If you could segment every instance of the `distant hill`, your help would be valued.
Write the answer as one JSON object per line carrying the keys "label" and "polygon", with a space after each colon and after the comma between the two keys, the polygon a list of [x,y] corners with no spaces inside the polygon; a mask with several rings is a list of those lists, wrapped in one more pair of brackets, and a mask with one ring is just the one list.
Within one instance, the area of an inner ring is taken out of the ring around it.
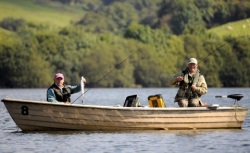
{"label": "distant hill", "polygon": [[78,21],[84,15],[84,11],[79,8],[69,7],[58,3],[47,1],[21,0],[0,0],[0,20],[1,20],[8,17],[18,18],[22,18],[26,20],[31,22],[42,23],[46,23],[57,26],[65,26],[69,25],[72,21]]}
{"label": "distant hill", "polygon": [[[78,21],[85,15],[85,11],[78,6],[74,6],[64,5],[60,3],[47,0],[0,0],[0,20],[9,17],[18,18],[22,18],[30,22],[40,23],[44,23],[55,26],[66,26],[73,22]],[[234,36],[250,35],[250,18],[239,21],[227,23],[208,30],[210,32],[216,33],[220,36],[225,36],[229,35]]]}
{"label": "distant hill", "polygon": [[239,20],[241,21],[230,22],[208,30],[210,32],[216,33],[218,35],[223,37],[224,36],[237,36],[235,37],[246,35],[250,35],[250,17],[249,19]]}

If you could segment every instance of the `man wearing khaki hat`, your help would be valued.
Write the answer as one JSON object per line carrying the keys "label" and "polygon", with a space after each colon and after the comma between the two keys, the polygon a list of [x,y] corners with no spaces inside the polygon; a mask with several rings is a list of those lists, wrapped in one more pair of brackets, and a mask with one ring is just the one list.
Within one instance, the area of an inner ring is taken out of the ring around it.
{"label": "man wearing khaki hat", "polygon": [[196,59],[194,58],[190,58],[188,62],[188,67],[183,71],[182,72],[183,74],[178,76],[172,80],[170,82],[171,85],[178,85],[179,87],[179,89],[175,97],[175,102],[178,102],[178,105],[181,107],[193,107],[202,106],[204,105],[201,100],[201,96],[207,93],[207,85],[204,76],[201,74],[200,73],[198,69],[198,63]]}

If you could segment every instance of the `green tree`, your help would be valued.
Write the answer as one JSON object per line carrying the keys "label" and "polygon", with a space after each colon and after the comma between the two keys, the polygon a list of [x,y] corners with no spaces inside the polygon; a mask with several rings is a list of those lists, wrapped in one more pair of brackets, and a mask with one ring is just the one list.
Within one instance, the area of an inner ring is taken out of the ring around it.
{"label": "green tree", "polygon": [[176,1],[166,0],[168,1],[164,1],[162,7],[159,11],[158,15],[161,19],[160,26],[162,27],[168,23],[171,29],[175,34],[179,35],[183,33],[198,33],[204,30],[204,26],[205,26],[204,22],[202,18],[202,15],[199,10],[194,3],[194,0],[182,1],[184,0],[174,0]]}
{"label": "green tree", "polygon": [[248,87],[250,81],[248,76],[249,72],[248,66],[249,68],[250,64],[249,59],[250,56],[248,46],[249,48],[249,37],[245,37],[235,38],[228,37],[224,39],[232,46],[232,47],[227,54],[224,65],[223,69],[221,71],[221,78],[224,86],[231,87]]}
{"label": "green tree", "polygon": [[231,47],[230,46],[231,41],[234,41],[231,39],[227,39],[225,42],[229,44],[227,50],[224,50],[224,52],[221,52],[221,56],[223,57],[223,65],[221,70],[220,71],[220,78],[222,82],[224,88],[225,87],[236,87],[238,83],[239,79],[237,76],[240,72],[238,68],[240,68],[242,67],[239,67],[239,63],[237,59],[237,58],[233,52]]}
{"label": "green tree", "polygon": [[104,33],[110,31],[114,31],[114,27],[117,25],[111,21],[105,14],[101,13],[91,12],[87,12],[84,16],[80,21],[76,23],[76,25],[80,25],[84,26],[85,31],[87,32]]}
{"label": "green tree", "polygon": [[0,72],[4,72],[5,73],[1,73],[1,78],[2,82],[0,86],[5,87],[17,87],[28,88],[47,87],[49,84],[51,79],[50,77],[51,71],[49,63],[43,59],[41,58],[43,57],[35,53],[34,52],[30,53],[22,49],[22,47],[18,46],[11,47],[5,46],[1,46],[3,47],[1,53],[1,65]]}
{"label": "green tree", "polygon": [[212,26],[212,24],[211,26],[214,14],[214,8],[213,10],[214,4],[216,2],[214,2],[210,0],[195,0],[194,2],[195,6],[199,9],[199,11],[201,14],[203,20],[206,24],[206,28],[207,26],[208,28]]}
{"label": "green tree", "polygon": [[109,44],[107,44],[102,43],[97,46],[92,48],[90,52],[85,56],[83,61],[82,62],[83,67],[81,72],[82,74],[86,74],[85,76],[89,79],[88,83],[90,87],[126,87],[131,86],[134,84],[133,75],[133,67],[125,58],[125,52],[118,47],[118,48],[114,47],[111,48]]}
{"label": "green tree", "polygon": [[123,34],[124,32],[124,30],[133,22],[137,22],[138,20],[138,16],[137,12],[132,5],[128,3],[114,2],[114,3],[106,8],[104,8],[104,12],[107,16],[109,20],[110,20],[117,25],[115,26],[117,27],[113,27],[113,31],[116,33],[119,33],[120,30]]}

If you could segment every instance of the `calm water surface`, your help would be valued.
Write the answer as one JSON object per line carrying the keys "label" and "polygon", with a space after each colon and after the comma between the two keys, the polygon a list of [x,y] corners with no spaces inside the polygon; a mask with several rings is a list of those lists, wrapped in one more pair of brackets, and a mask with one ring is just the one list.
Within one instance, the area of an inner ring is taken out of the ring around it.
{"label": "calm water surface", "polygon": [[[103,132],[99,131],[93,132],[86,132],[82,131],[78,132],[71,131],[49,132],[30,132],[28,133],[22,132],[17,127],[9,115],[3,103],[1,101],[0,106],[1,113],[0,116],[0,153],[10,153],[15,152],[22,153],[47,152],[64,153],[72,152],[76,153],[93,152],[104,153],[115,152],[119,153],[128,152],[144,152],[148,153],[155,152],[159,153],[164,152],[174,153],[175,152],[184,152],[201,153],[205,152],[228,153],[250,153],[250,113],[248,112],[242,129],[232,130],[201,130],[179,131],[145,131],[117,132]],[[110,105],[112,106],[123,105],[126,97],[130,95],[137,94],[140,98],[141,105],[147,105],[147,96],[161,93],[168,108],[169,107],[178,107],[173,101],[177,88],[163,88],[123,89],[103,89],[90,89],[84,96],[79,98],[75,103],[79,103],[99,105]],[[225,95],[238,93],[244,95],[244,98],[240,101],[240,105],[250,108],[250,88],[210,88],[208,93],[202,97],[202,100],[210,104],[218,104],[221,106],[228,106],[233,105],[234,101],[226,98],[216,99],[214,95]],[[0,89],[0,100],[7,97],[11,98],[15,98],[39,100],[46,100],[46,89]],[[72,96],[72,101],[78,98],[81,94],[76,94]]]}

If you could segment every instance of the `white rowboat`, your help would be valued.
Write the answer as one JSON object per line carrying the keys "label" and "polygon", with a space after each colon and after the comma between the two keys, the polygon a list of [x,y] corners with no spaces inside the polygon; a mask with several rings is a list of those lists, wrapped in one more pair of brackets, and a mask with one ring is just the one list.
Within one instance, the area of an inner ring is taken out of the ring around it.
{"label": "white rowboat", "polygon": [[[19,128],[23,131],[50,131],[61,130],[59,131],[67,130],[100,131],[111,131],[134,130],[176,130],[199,129],[241,129],[244,121],[248,108],[239,106],[221,107],[216,105],[205,107],[170,108],[166,107],[162,108],[140,107],[125,107],[105,106],[74,104],[55,103],[40,101],[15,99],[9,98],[5,98],[1,100],[5,105],[10,115]],[[236,95],[234,99],[238,100]]]}

